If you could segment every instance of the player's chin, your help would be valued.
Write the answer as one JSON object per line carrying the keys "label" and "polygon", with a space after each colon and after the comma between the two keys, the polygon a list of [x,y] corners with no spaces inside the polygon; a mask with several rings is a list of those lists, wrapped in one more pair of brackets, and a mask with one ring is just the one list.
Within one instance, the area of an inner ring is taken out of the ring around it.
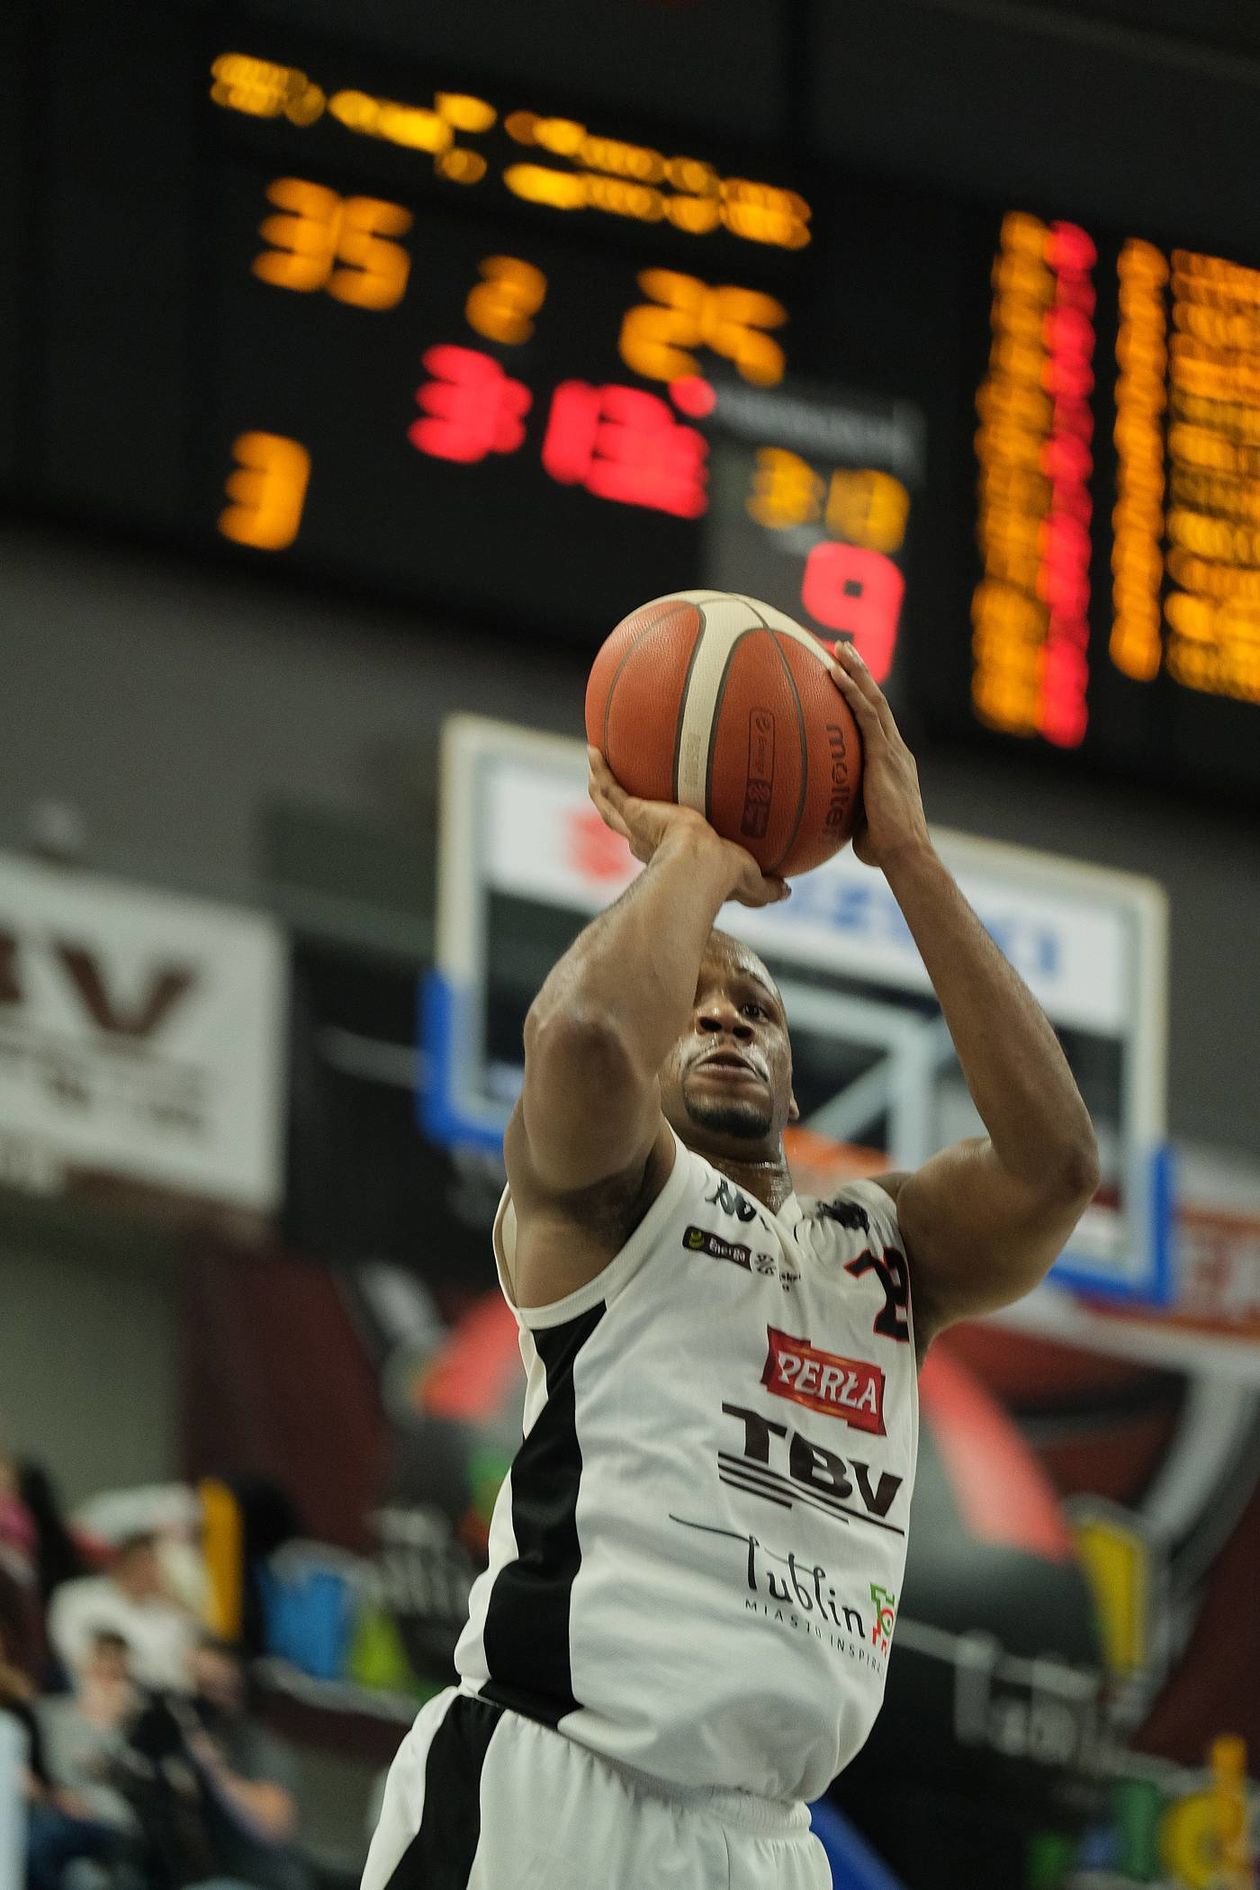
{"label": "player's chin", "polygon": [[693,1123],[712,1133],[724,1134],[743,1140],[760,1140],[769,1134],[772,1124],[772,1111],[758,1098],[713,1098],[693,1093],[683,1095],[688,1116]]}

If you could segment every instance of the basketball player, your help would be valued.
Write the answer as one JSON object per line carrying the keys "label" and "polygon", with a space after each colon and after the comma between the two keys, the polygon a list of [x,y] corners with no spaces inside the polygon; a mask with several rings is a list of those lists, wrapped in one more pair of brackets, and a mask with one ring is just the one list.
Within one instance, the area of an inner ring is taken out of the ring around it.
{"label": "basketball player", "polygon": [[455,1660],[461,1682],[425,1705],[393,1763],[364,1890],[826,1890],[831,1874],[805,1810],[864,1743],[881,1704],[902,1579],[917,1437],[917,1369],[934,1334],[952,1321],[1013,1302],[1043,1278],[1098,1184],[1092,1124],[1046,1017],[984,930],[931,846],[913,763],[882,693],[851,647],[839,646],[830,672],[861,727],[866,762],[857,856],[885,873],[928,969],[987,1136],[944,1150],[916,1172],[849,1184],[829,1203],[799,1201],[783,1155],[782,1130],[797,1116],[786,1015],[774,982],[753,951],[712,927],[725,900],[764,906],[789,892],[691,810],[628,797],[592,749],[591,797],[646,868],[616,904],[590,924],[548,976],[526,1019],[524,1088],[505,1137],[508,1182],[493,1234],[500,1279],[517,1318],[528,1377],[523,1441],[492,1514],[489,1567],[475,1585]]}

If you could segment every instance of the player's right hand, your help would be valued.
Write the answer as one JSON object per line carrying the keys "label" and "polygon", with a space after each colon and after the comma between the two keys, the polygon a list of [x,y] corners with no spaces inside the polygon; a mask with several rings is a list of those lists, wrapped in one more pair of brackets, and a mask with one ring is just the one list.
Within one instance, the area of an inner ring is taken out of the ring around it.
{"label": "player's right hand", "polygon": [[607,825],[626,840],[634,857],[646,864],[668,839],[685,834],[720,849],[728,856],[733,881],[728,897],[752,908],[779,902],[790,895],[790,888],[784,878],[764,875],[750,853],[736,843],[722,838],[698,811],[669,802],[642,800],[625,792],[603,756],[595,746],[588,746],[589,796]]}

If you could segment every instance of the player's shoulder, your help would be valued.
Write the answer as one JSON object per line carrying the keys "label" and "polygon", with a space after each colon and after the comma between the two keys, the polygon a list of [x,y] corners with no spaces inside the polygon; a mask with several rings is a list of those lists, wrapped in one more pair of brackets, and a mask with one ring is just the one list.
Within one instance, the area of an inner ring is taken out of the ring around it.
{"label": "player's shoulder", "polygon": [[853,1178],[826,1196],[808,1197],[801,1200],[802,1213],[815,1223],[820,1232],[830,1232],[837,1240],[900,1245],[901,1237],[898,1224],[895,1183],[901,1178],[890,1176],[891,1188],[878,1179]]}

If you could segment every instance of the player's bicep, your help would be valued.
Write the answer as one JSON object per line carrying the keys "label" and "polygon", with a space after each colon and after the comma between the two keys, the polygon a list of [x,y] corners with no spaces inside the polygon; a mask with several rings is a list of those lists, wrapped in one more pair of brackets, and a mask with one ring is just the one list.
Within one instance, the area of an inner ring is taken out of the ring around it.
{"label": "player's bicep", "polygon": [[896,1193],[898,1219],[906,1244],[916,1295],[930,1312],[933,1329],[1010,1304],[1037,1286],[1065,1245],[1087,1202],[1053,1175],[1033,1182],[1017,1177],[1001,1163],[987,1137],[958,1142],[900,1180]]}
{"label": "player's bicep", "polygon": [[555,1015],[546,1021],[526,1019],[524,1084],[514,1119],[515,1131],[507,1148],[508,1160],[527,1161],[534,1187],[559,1196],[575,1193],[610,1177],[642,1170],[661,1126],[661,1101],[658,1074],[643,1070],[619,1035],[601,1023]]}

